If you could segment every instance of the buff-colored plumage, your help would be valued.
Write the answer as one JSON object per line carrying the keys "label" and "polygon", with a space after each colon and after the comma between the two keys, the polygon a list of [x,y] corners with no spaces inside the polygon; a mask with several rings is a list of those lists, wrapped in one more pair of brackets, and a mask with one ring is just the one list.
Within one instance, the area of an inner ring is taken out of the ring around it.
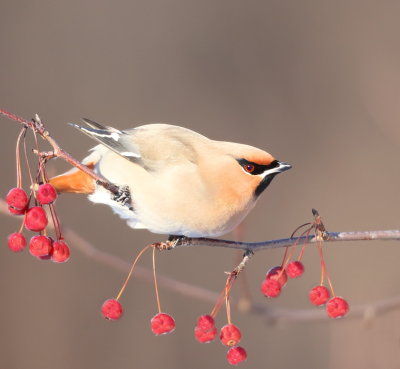
{"label": "buff-colored plumage", "polygon": [[[95,185],[90,178],[77,178],[79,172],[74,170],[51,180],[59,191],[68,192],[68,182],[72,193],[82,181],[82,193],[90,193],[89,197],[93,202],[109,204],[132,228],[146,228],[155,233],[201,237],[219,236],[228,232],[237,226],[254,206],[259,194],[276,174],[290,168],[289,165],[276,161],[269,153],[250,146],[226,142],[213,141],[193,131],[177,126],[162,124],[151,124],[121,131],[85,119],[90,128],[76,127],[101,143],[92,149],[91,154],[82,162],[93,167],[96,172],[114,184],[121,186],[128,186],[132,200],[132,209],[113,199],[112,195],[102,187]],[[245,170],[252,169],[251,165],[263,173],[253,175]]]}

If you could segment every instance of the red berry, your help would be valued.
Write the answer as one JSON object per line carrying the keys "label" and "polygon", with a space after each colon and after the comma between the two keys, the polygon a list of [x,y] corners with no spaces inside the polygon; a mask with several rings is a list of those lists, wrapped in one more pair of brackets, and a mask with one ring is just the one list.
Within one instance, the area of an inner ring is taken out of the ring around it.
{"label": "red berry", "polygon": [[288,264],[286,268],[288,276],[291,278],[297,278],[301,276],[304,272],[304,265],[299,261],[293,261]]}
{"label": "red berry", "polygon": [[197,325],[201,330],[206,331],[213,329],[215,327],[215,323],[213,317],[210,315],[203,315],[198,318]]}
{"label": "red berry", "polygon": [[26,211],[26,209],[19,210],[12,208],[14,207],[8,206],[8,209],[11,214],[16,215],[24,215]]}
{"label": "red berry", "polygon": [[120,319],[123,313],[123,309],[121,303],[118,301],[114,299],[107,299],[103,304],[101,310],[101,312],[104,318],[111,320],[116,320]]}
{"label": "red berry", "polygon": [[311,289],[309,293],[309,299],[312,304],[318,306],[325,304],[329,299],[330,297],[330,293],[328,289],[324,286],[319,285]]}
{"label": "red berry", "polygon": [[212,341],[216,338],[217,334],[217,330],[215,326],[207,330],[200,329],[202,328],[198,326],[196,326],[195,329],[195,339],[201,343],[207,343]]}
{"label": "red berry", "polygon": [[6,197],[6,201],[9,206],[17,210],[22,210],[26,208],[28,204],[29,200],[29,199],[25,191],[21,188],[12,188],[8,193]]}
{"label": "red berry", "polygon": [[282,287],[286,284],[288,277],[287,279],[287,274],[285,270],[284,269],[283,271],[281,266],[275,266],[268,270],[268,271],[266,274],[266,279],[273,279],[278,281]]}
{"label": "red berry", "polygon": [[241,333],[239,328],[233,324],[228,324],[224,326],[223,326],[220,331],[220,337],[221,343],[227,346],[231,347],[237,345],[240,341],[241,337]]}
{"label": "red berry", "polygon": [[50,252],[46,255],[37,256],[37,259],[42,260],[44,261],[49,260],[53,257],[52,256],[54,249],[53,244],[54,246],[54,239],[52,237],[48,237],[51,241],[52,246]]}
{"label": "red berry", "polygon": [[349,306],[346,300],[340,297],[334,297],[328,301],[326,305],[326,311],[329,317],[334,318],[338,318],[342,317],[347,314],[349,310]]}
{"label": "red berry", "polygon": [[213,317],[210,315],[203,315],[198,318],[197,324],[195,328],[195,337],[198,341],[202,343],[206,343],[211,341],[215,339],[217,334],[217,331]]}
{"label": "red berry", "polygon": [[266,297],[270,297],[272,298],[277,297],[280,295],[281,291],[281,285],[277,280],[271,279],[265,279],[262,284],[261,287],[261,291]]}
{"label": "red berry", "polygon": [[19,252],[23,250],[26,246],[26,240],[23,234],[21,233],[13,233],[8,236],[8,246],[12,252]]}
{"label": "red berry", "polygon": [[228,362],[232,365],[237,365],[247,359],[247,354],[245,349],[239,346],[234,347],[230,348],[227,354],[227,358]]}
{"label": "red berry", "polygon": [[157,313],[151,320],[151,329],[155,335],[160,335],[170,333],[174,331],[175,327],[175,322],[173,318],[169,314],[163,313]]}
{"label": "red berry", "polygon": [[70,256],[70,251],[68,245],[62,240],[60,240],[53,243],[53,251],[51,256],[51,260],[54,262],[61,263],[68,261],[68,260]]}
{"label": "red berry", "polygon": [[45,184],[40,185],[37,192],[37,200],[38,200],[40,204],[44,205],[45,204],[49,204],[53,203],[56,199],[57,197],[57,193],[54,187],[54,186],[49,183],[45,183]]}
{"label": "red berry", "polygon": [[29,246],[29,250],[31,254],[31,255],[39,257],[45,257],[51,254],[52,250],[52,239],[48,237],[41,235],[36,235],[38,236],[34,236],[30,239]]}
{"label": "red berry", "polygon": [[25,218],[25,227],[30,230],[33,231],[41,231],[45,229],[48,223],[48,221],[46,213],[43,209],[42,207],[36,206],[31,208],[27,211]]}

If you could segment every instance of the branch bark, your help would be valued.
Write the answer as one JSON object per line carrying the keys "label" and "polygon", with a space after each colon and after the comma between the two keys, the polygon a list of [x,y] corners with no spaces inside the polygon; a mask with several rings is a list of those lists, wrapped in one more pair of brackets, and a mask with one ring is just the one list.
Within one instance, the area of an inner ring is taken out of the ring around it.
{"label": "branch bark", "polygon": [[[305,236],[303,237],[287,238],[250,243],[207,238],[184,238],[177,241],[174,247],[189,247],[198,246],[221,247],[235,249],[240,249],[244,251],[250,251],[254,253],[263,250],[287,247],[293,246],[295,244],[314,243],[318,240],[317,236]],[[376,231],[343,232],[326,232],[326,237],[323,242],[356,241],[379,240],[400,240],[400,230],[380,230]]]}

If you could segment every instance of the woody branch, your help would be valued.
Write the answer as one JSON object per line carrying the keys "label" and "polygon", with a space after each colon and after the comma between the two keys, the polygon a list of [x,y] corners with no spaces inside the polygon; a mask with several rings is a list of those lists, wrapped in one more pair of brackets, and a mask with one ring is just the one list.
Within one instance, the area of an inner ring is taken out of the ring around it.
{"label": "woody branch", "polygon": [[34,118],[30,121],[16,115],[5,110],[0,108],[0,114],[8,118],[9,119],[19,123],[25,127],[30,129],[40,136],[50,144],[53,148],[53,152],[49,153],[37,153],[38,155],[42,154],[49,158],[56,157],[60,158],[64,160],[73,166],[79,169],[94,179],[96,183],[102,186],[113,194],[118,195],[119,193],[119,188],[114,184],[109,182],[95,173],[89,168],[81,163],[60,147],[60,146],[56,141],[45,128],[45,127],[38,115],[36,114]]}
{"label": "woody branch", "polygon": [[[305,244],[314,243],[318,240],[318,236],[303,236],[305,237],[287,238],[250,243],[206,238],[185,238],[177,242],[174,247],[204,246],[215,247],[220,247],[236,249],[240,249],[246,251],[250,251],[254,253],[262,250],[289,247],[300,243]],[[326,237],[324,238],[324,242],[355,241],[380,240],[400,240],[400,230],[380,230],[376,231],[343,232],[326,232]]]}
{"label": "woody branch", "polygon": [[[324,230],[313,236],[298,237],[250,243],[217,239],[203,238],[184,238],[173,241],[162,242],[157,245],[159,249],[168,249],[180,247],[200,246],[219,247],[229,248],[242,250],[248,253],[254,253],[261,250],[288,247],[292,246],[300,242],[304,243],[315,243],[322,234],[324,242],[353,241],[380,240],[400,240],[400,230],[387,230],[373,231],[351,232],[327,232]],[[59,145],[46,129],[38,115],[30,121],[16,115],[0,108],[0,114],[30,129],[47,141],[53,147],[53,152],[43,154],[49,157],[58,157],[64,160],[73,166],[81,170],[93,178],[99,184],[114,194],[119,194],[119,188],[114,184],[99,176],[86,166],[82,164],[63,149]]]}

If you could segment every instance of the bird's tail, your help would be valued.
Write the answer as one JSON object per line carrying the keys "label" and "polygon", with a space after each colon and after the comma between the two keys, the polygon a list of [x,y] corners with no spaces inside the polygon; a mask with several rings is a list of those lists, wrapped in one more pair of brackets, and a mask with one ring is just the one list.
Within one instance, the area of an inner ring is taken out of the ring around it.
{"label": "bird's tail", "polygon": [[[96,185],[94,179],[87,174],[80,170],[76,168],[72,168],[72,169],[62,174],[57,176],[50,179],[49,182],[54,186],[58,193],[62,193],[67,192],[73,193],[92,194],[95,190]],[[95,146],[87,157],[83,159],[82,163],[90,169],[94,170],[97,162],[99,161],[101,156],[99,152]]]}
{"label": "bird's tail", "polygon": [[[95,189],[95,184],[93,178],[87,174],[76,168],[74,168],[67,172],[52,178],[48,182],[53,185],[58,193],[71,193],[92,194]],[[90,163],[85,165],[92,170],[94,167],[94,163]]]}

